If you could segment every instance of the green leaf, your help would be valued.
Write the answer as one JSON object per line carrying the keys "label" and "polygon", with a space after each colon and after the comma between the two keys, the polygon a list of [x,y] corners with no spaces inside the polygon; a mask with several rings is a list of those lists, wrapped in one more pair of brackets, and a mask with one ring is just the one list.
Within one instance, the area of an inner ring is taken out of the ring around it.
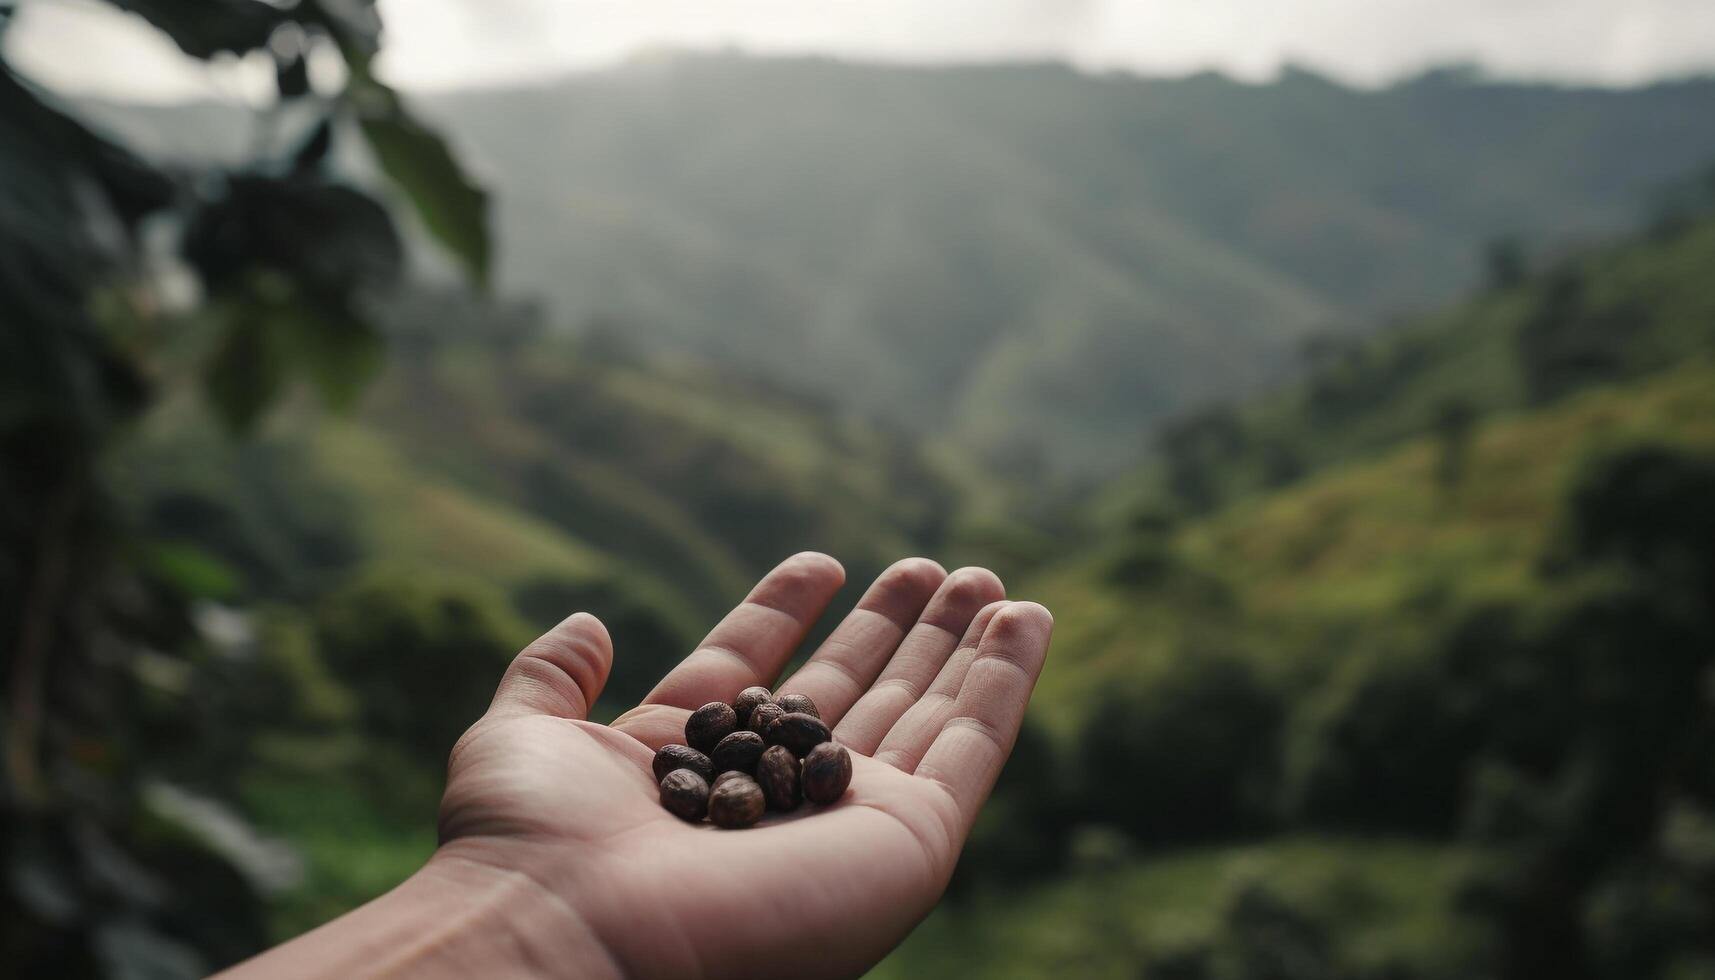
{"label": "green leaf", "polygon": [[239,575],[232,567],[213,555],[193,544],[174,541],[161,541],[151,544],[144,556],[146,563],[154,573],[186,596],[216,599],[229,599],[238,592]]}
{"label": "green leaf", "polygon": [[351,312],[292,305],[273,309],[280,342],[295,372],[305,373],[316,386],[325,403],[337,410],[347,410],[354,405],[357,397],[380,370],[384,363],[385,343],[377,330]]}
{"label": "green leaf", "polygon": [[331,117],[322,119],[293,154],[292,167],[294,173],[317,169],[325,159],[331,146],[333,124]]}
{"label": "green leaf", "polygon": [[240,315],[229,323],[220,346],[204,370],[203,386],[205,395],[216,412],[233,432],[242,433],[250,430],[283,387],[287,367],[266,320]]}
{"label": "green leaf", "polygon": [[285,273],[295,291],[311,295],[322,306],[344,308],[350,297],[361,291],[388,288],[399,278],[403,262],[402,247],[390,215],[374,198],[352,188],[323,182],[313,174],[298,173],[284,179],[242,174],[228,179],[223,193],[200,208],[188,223],[180,245],[181,256],[198,272],[211,293],[248,288],[247,277],[267,271]]}
{"label": "green leaf", "polygon": [[303,0],[294,13],[303,24],[318,26],[333,38],[348,66],[356,76],[367,76],[370,61],[378,50],[381,22],[372,0]]}
{"label": "green leaf", "polygon": [[281,98],[290,99],[302,97],[311,93],[306,58],[300,53],[295,53],[287,57],[276,60],[276,86]]}
{"label": "green leaf", "polygon": [[362,129],[384,172],[408,196],[428,230],[463,263],[474,281],[485,289],[489,280],[490,258],[487,193],[468,178],[442,138],[413,120],[394,99],[389,112],[362,119]]}
{"label": "green leaf", "polygon": [[120,8],[138,14],[170,37],[185,53],[205,60],[221,52],[243,53],[266,45],[274,29],[289,16],[264,0],[110,0]]}

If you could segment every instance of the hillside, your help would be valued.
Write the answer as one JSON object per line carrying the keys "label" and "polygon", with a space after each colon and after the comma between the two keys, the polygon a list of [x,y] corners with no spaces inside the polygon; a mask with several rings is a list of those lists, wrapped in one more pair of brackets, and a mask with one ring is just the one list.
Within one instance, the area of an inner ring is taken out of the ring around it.
{"label": "hillside", "polygon": [[1272,394],[1241,403],[1218,404],[1173,421],[1158,440],[1165,465],[1146,467],[1108,485],[1103,510],[1112,515],[1153,497],[1177,497],[1181,506],[1204,509],[1232,498],[1289,484],[1307,474],[1427,434],[1462,440],[1476,418],[1548,404],[1591,383],[1635,377],[1677,365],[1689,354],[1715,348],[1715,295],[1706,286],[1706,269],[1715,268],[1715,223],[1704,221],[1605,247],[1585,249],[1550,264],[1532,279],[1510,288],[1491,289],[1447,310],[1400,324],[1373,340],[1329,340],[1309,352],[1303,378]]}
{"label": "hillside", "polygon": [[[1607,90],[1482,81],[1456,72],[1433,73],[1376,91],[1349,88],[1303,70],[1257,86],[1211,74],[1156,80],[1025,65],[924,69],[811,60],[672,54],[535,88],[449,94],[418,100],[494,190],[502,286],[546,298],[555,322],[619,338],[647,352],[682,352],[906,427],[1028,473],[1042,460],[1100,474],[1122,469],[1140,456],[1152,423],[1209,401],[1257,391],[1287,375],[1304,339],[1439,305],[1476,281],[1483,243],[1507,234],[1551,248],[1620,231],[1669,182],[1715,159],[1715,131],[1703,124],[1715,80]],[[249,141],[256,127],[198,109],[114,112],[101,113],[139,143],[174,154]]]}
{"label": "hillside", "polygon": [[1167,426],[1160,460],[1108,484],[1085,511],[1095,545],[1039,574],[1031,584],[1058,610],[1072,638],[1043,680],[1050,698],[1074,700],[1188,638],[1209,631],[1241,632],[1269,656],[1310,636],[1322,636],[1324,663],[1336,662],[1345,647],[1325,640],[1351,626],[1354,646],[1373,643],[1372,629],[1524,586],[1555,528],[1552,514],[1575,468],[1605,448],[1652,441],[1701,449],[1715,448],[1715,300],[1706,272],[1715,266],[1715,220],[1705,218],[1670,232],[1648,234],[1575,253],[1512,288],[1483,292],[1464,303],[1328,353],[1304,378],[1266,396],[1204,410]]}
{"label": "hillside", "polygon": [[[1533,976],[1552,961],[1556,975],[1653,976],[1663,958],[1701,948],[1707,933],[1665,924],[1702,921],[1701,884],[1645,902],[1638,880],[1663,888],[1687,872],[1669,842],[1671,819],[1707,820],[1709,784],[1670,761],[1707,737],[1708,707],[1695,693],[1710,661],[1708,493],[1715,489],[1714,219],[1703,218],[1569,256],[1532,278],[1347,348],[1299,384],[1180,425],[1201,435],[1091,506],[1092,542],[1017,589],[1056,610],[1055,648],[1030,709],[1037,737],[1014,762],[973,847],[972,890],[939,911],[886,965],[896,975],[920,975],[979,954],[992,971],[1023,976],[1067,968],[1089,975],[1264,976],[1285,960],[1299,963],[1292,976]],[[1660,943],[1634,950],[1628,937],[1654,927]],[[1285,446],[1302,451],[1292,467],[1270,467]]]}
{"label": "hillside", "polygon": [[645,347],[680,349],[805,388],[1016,463],[1038,454],[1100,472],[1135,455],[1152,420],[1277,379],[1307,333],[1443,303],[1476,280],[1479,246],[1497,234],[1553,243],[1610,233],[1630,223],[1656,186],[1715,158],[1715,134],[1700,123],[1715,88],[1709,81],[1616,92],[1474,82],[1456,75],[1431,75],[1376,92],[1349,89],[1305,71],[1256,87],[1209,75],[1177,80],[1095,77],[1047,66],[912,70],[812,61],[680,56],[528,91],[455,95],[426,105],[497,185],[506,283],[544,296],[572,324],[600,318]]}
{"label": "hillside", "polygon": [[320,596],[370,566],[431,569],[495,589],[539,631],[575,607],[601,609],[627,653],[610,687],[614,705],[636,697],[766,570],[792,551],[815,547],[842,556],[855,590],[883,565],[940,539],[958,490],[904,438],[800,398],[696,367],[620,357],[514,325],[517,317],[454,293],[427,292],[395,303],[389,362],[354,412],[332,414],[301,398],[247,442],[232,444],[188,397],[163,408],[121,464],[137,510],[154,534],[213,560],[233,599],[299,601]]}
{"label": "hillside", "polygon": [[[1548,410],[1497,413],[1481,422],[1466,451],[1468,478],[1449,491],[1435,477],[1442,449],[1432,437],[1409,438],[1366,459],[1338,465],[1290,487],[1251,496],[1205,519],[1180,526],[1165,544],[1148,532],[1120,536],[1031,581],[1032,595],[1060,611],[1055,661],[1044,675],[1040,695],[1045,723],[1120,678],[1127,678],[1211,631],[1228,632],[1271,668],[1321,674],[1380,639],[1377,630],[1408,632],[1419,623],[1481,600],[1524,590],[1553,531],[1556,506],[1575,467],[1600,450],[1642,441],[1715,451],[1715,363],[1706,357],[1648,379],[1582,393]],[[1127,578],[1141,551],[1161,561],[1169,573],[1138,583]]]}

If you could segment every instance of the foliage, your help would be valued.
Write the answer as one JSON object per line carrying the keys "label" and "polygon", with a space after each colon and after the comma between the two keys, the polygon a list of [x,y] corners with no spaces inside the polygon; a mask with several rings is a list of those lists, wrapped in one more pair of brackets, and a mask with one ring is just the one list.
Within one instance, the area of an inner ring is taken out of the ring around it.
{"label": "foliage", "polygon": [[[1227,757],[1195,734],[1225,725],[1246,697],[1228,693],[1199,710],[1184,688],[1165,685],[1188,649],[1216,647],[1275,700],[1279,735],[1260,735],[1256,767],[1211,764],[1196,815],[1220,827],[1254,772],[1280,769],[1248,834],[1323,832],[1326,849],[1403,834],[1462,855],[1446,863],[1433,924],[1407,932],[1402,912],[1332,890],[1320,900],[1286,888],[1273,871],[1186,933],[1178,916],[1193,890],[1101,907],[1043,906],[1049,896],[1106,888],[1099,876],[1197,853],[1151,825],[1094,865],[1079,862],[1019,899],[969,900],[973,909],[1032,909],[1046,918],[1040,932],[1082,935],[1098,973],[1140,963],[1155,976],[1277,975],[1295,961],[1314,976],[1670,976],[1706,965],[1715,885],[1702,854],[1712,787],[1706,749],[1715,721],[1707,694],[1715,641],[1708,579],[1715,407],[1706,269],[1715,227],[1704,217],[1662,234],[1566,257],[1543,274],[1387,336],[1329,351],[1302,385],[1227,413],[1240,432],[1206,457],[1199,478],[1216,491],[1212,512],[1175,521],[1167,458],[1098,511],[1100,540],[1030,583],[1065,624],[1032,714],[1073,740],[1080,793],[1105,787],[1097,732],[1118,732],[1152,764],[1129,805],[1081,805],[1076,819],[1108,822],[1157,805],[1170,815],[1187,792],[1159,775]],[[1620,361],[1571,379],[1550,401],[1536,402],[1517,340],[1568,268],[1582,280],[1582,300],[1563,329],[1583,332],[1582,310],[1638,310]],[[1283,489],[1261,481],[1259,444],[1301,446],[1307,472]],[[1072,963],[1062,945],[1014,943],[1011,958],[1040,970]],[[1354,946],[1345,933],[1372,916],[1391,930]],[[977,929],[956,945],[965,951],[1023,923]],[[1070,828],[1073,855],[1090,854],[1088,828]],[[903,951],[904,963],[935,962],[922,943]],[[1104,944],[1085,931],[1102,923],[1115,937]]]}
{"label": "foliage", "polygon": [[[1707,929],[1687,924],[1708,921],[1715,891],[1657,843],[1673,828],[1695,840],[1701,815],[1715,800],[1705,755],[1715,716],[1705,685],[1715,659],[1715,617],[1706,590],[1715,552],[1662,537],[1659,518],[1676,514],[1693,522],[1683,530],[1693,542],[1707,537],[1707,521],[1683,506],[1705,494],[1711,459],[1642,448],[1624,449],[1590,462],[1573,487],[1565,535],[1577,542],[1601,541],[1596,547],[1572,547],[1580,564],[1553,570],[1565,584],[1517,620],[1511,632],[1453,654],[1485,722],[1484,753],[1494,761],[1472,790],[1469,835],[1500,853],[1495,863],[1474,870],[1465,906],[1495,925],[1494,957],[1502,976],[1534,976],[1546,967],[1566,976],[1614,977],[1662,974],[1675,961],[1693,962],[1711,955]],[[1659,882],[1659,892],[1640,887],[1642,881]],[[1662,504],[1667,514],[1653,513],[1646,503]]]}
{"label": "foliage", "polygon": [[463,582],[440,581],[420,568],[375,570],[326,597],[314,612],[320,654],[329,671],[353,693],[363,731],[379,741],[396,744],[426,767],[438,767],[466,727],[486,708],[494,681],[514,654],[530,639],[527,629],[513,618],[501,595]]}
{"label": "foliage", "polygon": [[1283,799],[1290,815],[1308,825],[1358,831],[1388,831],[1445,835],[1454,830],[1474,737],[1436,661],[1419,653],[1390,650],[1382,653],[1351,657],[1295,715],[1287,754],[1288,776]]}
{"label": "foliage", "polygon": [[1281,719],[1280,704],[1246,661],[1222,650],[1183,650],[1161,670],[1143,673],[1112,692],[1091,711],[1079,742],[1080,814],[1087,820],[1111,823],[1143,842],[1158,843],[1221,837],[1258,830],[1267,824],[1272,804],[1276,761],[1274,751]]}
{"label": "foliage", "polygon": [[1055,742],[1036,726],[1027,724],[1020,731],[1012,752],[963,853],[950,891],[956,896],[996,884],[1043,877],[1057,873],[1065,864],[1071,828],[1079,817],[1075,781],[1069,777]]}
{"label": "foliage", "polygon": [[[189,814],[211,811],[159,804],[184,792],[143,792],[163,781],[219,782],[222,753],[194,749],[221,698],[207,696],[230,644],[198,623],[191,602],[240,587],[226,568],[182,543],[154,543],[129,522],[105,473],[108,449],[127,440],[158,385],[171,385],[187,369],[200,373],[210,406],[237,431],[250,430],[296,375],[311,378],[334,401],[348,401],[379,360],[367,305],[400,274],[404,255],[391,215],[367,194],[341,184],[326,167],[340,117],[381,113],[381,128],[409,123],[403,107],[366,70],[380,27],[369,4],[306,1],[286,8],[252,0],[229,0],[215,9],[181,0],[114,0],[117,6],[141,15],[195,58],[263,50],[276,59],[279,98],[305,120],[302,138],[286,154],[189,169],[158,164],[96,132],[0,60],[0,303],[10,320],[0,342],[0,636],[4,636],[6,781],[0,811],[8,853],[0,909],[9,964],[29,972],[65,976],[146,972],[166,976],[196,974],[250,952],[262,938],[255,879]],[[452,226],[433,213],[444,201],[417,190],[427,220],[482,272],[482,199],[459,201]],[[350,79],[339,93],[312,93],[304,62],[315,46],[342,52]],[[407,176],[412,187],[464,180],[444,149],[436,167]],[[194,310],[165,271],[187,270],[203,303]],[[439,145],[422,130],[419,145]]]}

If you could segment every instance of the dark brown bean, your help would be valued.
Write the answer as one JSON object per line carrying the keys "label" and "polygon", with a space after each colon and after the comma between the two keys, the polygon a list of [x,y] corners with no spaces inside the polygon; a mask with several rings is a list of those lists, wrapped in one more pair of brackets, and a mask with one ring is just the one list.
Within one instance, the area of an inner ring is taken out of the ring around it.
{"label": "dark brown bean", "polygon": [[748,774],[737,771],[726,771],[717,776],[711,786],[711,793],[719,789],[722,784],[736,778],[751,778]]}
{"label": "dark brown bean", "polygon": [[766,731],[768,725],[786,713],[778,704],[770,702],[758,706],[754,709],[749,720],[748,729],[763,735]]}
{"label": "dark brown bean", "polygon": [[741,691],[732,703],[737,715],[737,726],[742,729],[748,727],[752,712],[760,704],[770,703],[772,699],[771,693],[766,687],[754,686]]}
{"label": "dark brown bean", "polygon": [[738,828],[751,826],[761,818],[765,809],[766,801],[762,790],[755,780],[747,776],[739,776],[722,783],[720,789],[709,797],[708,814],[712,822],[724,828]]}
{"label": "dark brown bean", "polygon": [[687,745],[701,752],[709,754],[720,740],[737,728],[737,716],[732,706],[723,702],[710,702],[693,712],[687,721],[685,731]]}
{"label": "dark brown bean", "polygon": [[660,801],[663,807],[676,816],[689,821],[700,821],[708,809],[711,798],[710,786],[702,777],[688,769],[675,769],[667,774],[660,783]]}
{"label": "dark brown bean", "polygon": [[801,801],[800,768],[796,758],[785,746],[773,746],[764,751],[756,767],[756,779],[762,789],[769,808],[781,811],[789,811],[797,807]]}
{"label": "dark brown bean", "polygon": [[814,802],[824,804],[835,802],[843,795],[849,785],[852,775],[852,765],[849,753],[843,746],[829,742],[817,746],[803,759],[801,777],[804,796]]}
{"label": "dark brown bean", "polygon": [[808,714],[819,719],[821,716],[813,700],[806,695],[798,694],[786,694],[774,699],[786,713],[799,713]]}
{"label": "dark brown bean", "polygon": [[787,713],[769,725],[764,737],[770,745],[782,745],[792,751],[795,756],[802,758],[816,746],[830,740],[831,735],[828,728],[819,718],[803,713]]}
{"label": "dark brown bean", "polygon": [[710,757],[715,768],[721,772],[740,771],[748,774],[754,772],[758,760],[766,747],[762,736],[750,731],[735,731],[726,736],[718,743]]}
{"label": "dark brown bean", "polygon": [[656,754],[653,761],[653,772],[658,781],[663,778],[670,772],[679,769],[685,769],[695,772],[706,781],[712,780],[716,774],[715,766],[709,757],[703,753],[682,744],[670,744],[662,747]]}

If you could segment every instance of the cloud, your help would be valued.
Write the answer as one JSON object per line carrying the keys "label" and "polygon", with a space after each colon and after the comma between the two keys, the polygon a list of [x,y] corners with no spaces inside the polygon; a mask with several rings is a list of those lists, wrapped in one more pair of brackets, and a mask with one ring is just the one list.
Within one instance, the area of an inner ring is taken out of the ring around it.
{"label": "cloud", "polygon": [[[730,46],[761,53],[825,53],[858,58],[920,62],[1058,58],[1093,68],[1176,74],[1212,66],[1247,78],[1267,77],[1287,60],[1307,63],[1352,81],[1377,83],[1447,60],[1477,60],[1501,74],[1621,84],[1715,69],[1715,3],[1705,0],[1042,0],[578,0],[380,0],[389,31],[380,70],[407,88],[440,88],[518,82],[619,61],[644,48]],[[140,20],[87,0],[28,0],[5,40],[7,56],[33,77],[61,90],[168,99],[199,93],[244,98],[266,88],[265,65],[220,64],[212,71],[183,57]]]}

